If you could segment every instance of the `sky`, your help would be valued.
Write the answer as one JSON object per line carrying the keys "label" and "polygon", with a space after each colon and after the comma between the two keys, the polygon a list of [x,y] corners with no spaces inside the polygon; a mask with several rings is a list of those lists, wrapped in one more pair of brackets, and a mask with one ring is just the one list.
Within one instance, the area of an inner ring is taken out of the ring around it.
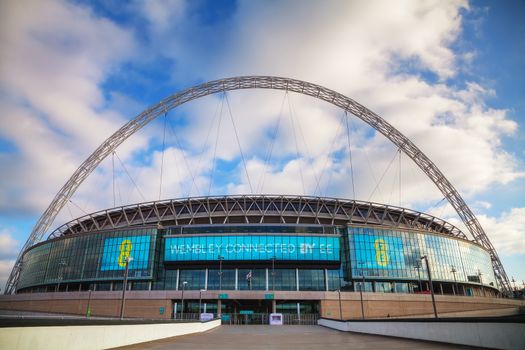
{"label": "sky", "polygon": [[[242,75],[269,75],[293,78],[319,84],[354,99],[381,116],[409,138],[441,169],[477,216],[500,257],[509,276],[520,285],[525,278],[525,79],[525,2],[521,1],[231,1],[177,0],[123,1],[0,0],[0,207],[0,286],[4,285],[18,253],[36,221],[78,166],[110,135],[149,106],[185,88],[211,80]],[[208,96],[170,111],[129,138],[90,175],[59,214],[49,232],[71,219],[105,208],[144,201],[191,196],[258,193],[317,195],[372,201],[411,208],[443,218],[467,232],[457,215],[434,185],[406,155],[400,155],[390,141],[357,118],[314,98],[280,91],[247,90]]]}

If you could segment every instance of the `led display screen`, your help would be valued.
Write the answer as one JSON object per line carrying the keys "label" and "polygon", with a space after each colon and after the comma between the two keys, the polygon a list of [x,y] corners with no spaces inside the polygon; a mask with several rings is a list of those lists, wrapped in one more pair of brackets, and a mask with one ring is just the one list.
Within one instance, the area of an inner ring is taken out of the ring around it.
{"label": "led display screen", "polygon": [[280,260],[335,261],[339,261],[340,254],[339,249],[339,237],[316,236],[312,235],[307,236],[293,235],[202,235],[197,236],[189,236],[167,237],[165,243],[164,261],[190,261],[217,260],[219,256],[227,260],[269,260],[273,258]]}
{"label": "led display screen", "polygon": [[355,249],[355,255],[358,267],[370,269],[400,269],[405,268],[405,260],[403,250],[403,242],[402,238],[393,236],[383,235],[353,234],[353,242]]}
{"label": "led display screen", "polygon": [[150,242],[150,236],[146,235],[141,236],[135,236],[112,238],[106,238],[104,242],[102,261],[100,271],[122,270],[125,269],[127,259],[130,258],[129,266],[129,270],[140,269],[146,269],[148,265]]}

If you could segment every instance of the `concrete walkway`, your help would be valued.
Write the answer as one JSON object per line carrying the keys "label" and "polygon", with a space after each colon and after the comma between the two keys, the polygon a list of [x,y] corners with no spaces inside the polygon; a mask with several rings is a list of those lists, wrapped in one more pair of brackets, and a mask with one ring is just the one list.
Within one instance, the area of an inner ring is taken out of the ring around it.
{"label": "concrete walkway", "polygon": [[380,336],[341,332],[318,326],[253,326],[223,326],[207,332],[198,334],[169,338],[156,341],[118,348],[123,350],[142,349],[160,350],[169,349],[211,349],[215,350],[224,349],[246,350],[251,349],[299,349],[303,350],[312,349],[401,349],[405,350],[414,349],[475,349],[471,347],[466,347]]}

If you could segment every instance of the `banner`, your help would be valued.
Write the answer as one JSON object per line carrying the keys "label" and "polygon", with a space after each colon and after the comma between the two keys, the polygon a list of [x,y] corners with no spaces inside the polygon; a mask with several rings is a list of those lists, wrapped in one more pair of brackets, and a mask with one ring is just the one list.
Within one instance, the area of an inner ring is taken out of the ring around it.
{"label": "banner", "polygon": [[269,260],[273,258],[279,260],[339,261],[340,256],[339,247],[339,236],[317,236],[311,235],[307,236],[293,235],[208,235],[165,237],[164,261],[189,261],[218,260],[219,256],[226,260]]}

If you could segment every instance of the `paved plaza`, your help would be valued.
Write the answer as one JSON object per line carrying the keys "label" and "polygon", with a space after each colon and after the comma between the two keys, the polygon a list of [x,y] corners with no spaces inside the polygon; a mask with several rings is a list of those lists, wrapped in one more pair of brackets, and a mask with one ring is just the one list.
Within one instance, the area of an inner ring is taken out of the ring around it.
{"label": "paved plaza", "polygon": [[388,337],[353,333],[342,332],[318,326],[253,326],[222,326],[210,331],[203,333],[170,338],[141,344],[117,348],[121,350],[147,349],[156,350],[179,349],[211,349],[215,350],[224,349],[248,350],[269,349],[299,349],[303,350],[312,349],[400,349],[408,350],[413,349],[475,349],[471,347],[466,347]]}

